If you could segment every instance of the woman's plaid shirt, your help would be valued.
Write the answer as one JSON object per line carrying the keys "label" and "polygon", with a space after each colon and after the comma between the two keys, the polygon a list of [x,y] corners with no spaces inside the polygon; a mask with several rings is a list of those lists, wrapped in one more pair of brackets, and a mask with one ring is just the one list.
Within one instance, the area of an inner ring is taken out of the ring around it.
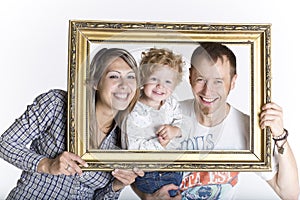
{"label": "woman's plaid shirt", "polygon": [[[37,173],[37,166],[40,160],[46,157],[53,158],[66,150],[66,146],[67,108],[67,92],[60,90],[50,90],[49,92],[42,94],[35,99],[32,105],[29,105],[24,113],[0,137],[0,157],[17,167],[23,170],[20,178],[17,183],[17,185],[10,193],[7,199],[62,199],[66,200],[71,199],[117,199],[120,192],[114,192],[112,189],[112,182],[113,178],[111,174],[106,172],[84,172],[81,176],[77,175],[72,176],[60,175],[54,175]],[[101,149],[112,149],[116,148],[117,140],[117,132],[120,130],[116,127],[103,142]]]}

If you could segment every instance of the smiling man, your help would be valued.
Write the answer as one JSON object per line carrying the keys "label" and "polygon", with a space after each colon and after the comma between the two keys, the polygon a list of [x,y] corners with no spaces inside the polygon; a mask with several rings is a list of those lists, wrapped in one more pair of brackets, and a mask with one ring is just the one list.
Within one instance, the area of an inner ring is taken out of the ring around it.
{"label": "smiling man", "polygon": [[209,42],[202,43],[194,52],[191,59],[190,78],[190,83],[194,97],[193,99],[186,100],[182,102],[182,109],[185,115],[191,117],[195,126],[191,136],[186,144],[188,149],[207,150],[240,150],[249,149],[249,116],[239,111],[231,105],[227,103],[227,98],[231,90],[234,89],[235,83],[237,77],[236,70],[236,58],[232,51],[227,47],[219,43]]}
{"label": "smiling man", "polygon": [[[236,58],[232,51],[227,47],[219,43],[209,42],[204,42],[194,51],[191,60],[190,74],[189,78],[194,98],[186,100],[181,103],[183,114],[189,116],[194,126],[188,141],[183,145],[190,150],[242,150],[249,149],[249,116],[243,113],[235,108],[227,102],[227,98],[230,92],[234,87],[237,76],[236,71]],[[198,199],[202,198],[219,199],[232,199],[234,195],[235,187],[238,181],[238,172],[186,172],[181,185],[182,195],[182,199]]]}
{"label": "smiling man", "polygon": [[[186,100],[181,103],[183,113],[193,119],[194,129],[186,145],[187,149],[210,150],[240,150],[249,149],[250,125],[250,117],[235,108],[227,102],[227,98],[231,90],[234,89],[237,77],[236,62],[236,58],[233,52],[226,46],[220,43],[214,42],[203,42],[199,47],[195,49],[191,58],[190,77],[190,83],[194,97],[193,99]],[[238,182],[238,176],[239,172],[186,172],[181,185],[182,199],[202,199],[203,197],[211,199],[233,199],[235,195],[236,185]],[[277,176],[282,178],[282,174],[278,173],[278,165],[280,169],[284,169],[281,158],[278,163],[277,156],[272,165],[273,169],[271,172],[256,173],[262,178],[267,181],[280,196],[284,197],[281,190],[274,189],[279,187],[274,182],[286,187],[287,181],[286,177],[292,177],[293,175],[289,173],[285,174],[285,178],[276,179]],[[273,138],[282,133],[283,128],[281,125],[277,132],[274,128],[276,124],[282,124],[272,119],[280,119],[281,111],[276,104],[268,104],[271,106],[268,110],[267,118],[261,117],[261,121],[269,120],[273,120],[273,124],[270,124]],[[292,155],[290,158],[284,161],[289,164],[291,171],[296,171],[296,164]],[[289,195],[297,194],[297,185],[294,190],[294,194]],[[298,183],[298,178],[295,178],[295,183]]]}
{"label": "smiling man", "polygon": [[[231,50],[223,44],[216,42],[203,42],[194,51],[191,58],[190,81],[194,98],[181,102],[181,106],[183,114],[190,119],[194,127],[189,127],[191,133],[188,138],[181,143],[182,149],[199,150],[238,150],[249,149],[249,116],[239,111],[227,102],[227,98],[231,90],[234,89],[236,78],[236,60],[235,56]],[[299,187],[298,172],[295,158],[289,145],[287,139],[288,132],[283,128],[283,112],[281,107],[274,103],[268,103],[262,106],[260,116],[260,124],[261,130],[269,126],[273,138],[276,142],[275,154],[272,158],[272,172],[256,172],[258,176],[265,180],[282,199],[297,199],[299,194]],[[152,194],[145,194],[140,191],[133,185],[135,192],[143,199],[159,200],[162,199],[183,200],[214,199],[235,199],[236,192],[240,183],[239,178],[239,172],[216,172],[196,171],[194,172],[184,172],[183,179],[180,188],[181,193],[174,197],[170,197],[168,191],[178,189],[178,187],[172,184],[166,185],[161,188]],[[279,151],[282,146],[284,151]]]}

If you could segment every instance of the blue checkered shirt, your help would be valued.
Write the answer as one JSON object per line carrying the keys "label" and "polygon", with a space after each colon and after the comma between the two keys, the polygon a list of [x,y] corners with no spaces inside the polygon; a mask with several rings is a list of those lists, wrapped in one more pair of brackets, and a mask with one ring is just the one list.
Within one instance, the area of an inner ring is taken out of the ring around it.
{"label": "blue checkered shirt", "polygon": [[[67,92],[60,90],[50,90],[49,92],[42,94],[35,99],[32,105],[29,105],[23,115],[14,122],[0,137],[0,157],[12,164],[23,170],[20,178],[17,183],[17,185],[8,195],[7,199],[48,199],[62,200],[77,199],[117,199],[120,193],[112,191],[112,184],[113,178],[111,174],[106,172],[84,172],[82,176],[76,175],[72,176],[60,175],[54,175],[37,172],[37,166],[40,160],[46,157],[50,158],[54,158],[61,153],[66,150],[67,106]],[[101,149],[109,149],[116,148],[118,128],[115,128],[102,143]],[[30,144],[30,148],[26,147]]]}

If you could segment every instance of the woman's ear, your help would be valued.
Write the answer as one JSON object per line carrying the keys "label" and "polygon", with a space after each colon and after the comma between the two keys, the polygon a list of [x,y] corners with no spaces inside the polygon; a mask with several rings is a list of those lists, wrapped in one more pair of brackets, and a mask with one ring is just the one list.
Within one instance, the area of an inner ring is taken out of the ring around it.
{"label": "woman's ear", "polygon": [[96,85],[95,86],[94,84],[93,89],[97,91],[98,89]]}

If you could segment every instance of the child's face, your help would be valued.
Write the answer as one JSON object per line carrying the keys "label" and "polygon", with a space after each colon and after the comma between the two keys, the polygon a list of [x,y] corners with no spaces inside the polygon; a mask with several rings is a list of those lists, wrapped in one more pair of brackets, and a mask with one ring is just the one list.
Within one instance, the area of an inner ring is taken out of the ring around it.
{"label": "child's face", "polygon": [[172,93],[176,86],[176,82],[177,72],[173,69],[172,69],[167,66],[157,68],[146,80],[146,83],[144,83],[144,95],[150,100],[159,102],[164,100],[168,98]]}

